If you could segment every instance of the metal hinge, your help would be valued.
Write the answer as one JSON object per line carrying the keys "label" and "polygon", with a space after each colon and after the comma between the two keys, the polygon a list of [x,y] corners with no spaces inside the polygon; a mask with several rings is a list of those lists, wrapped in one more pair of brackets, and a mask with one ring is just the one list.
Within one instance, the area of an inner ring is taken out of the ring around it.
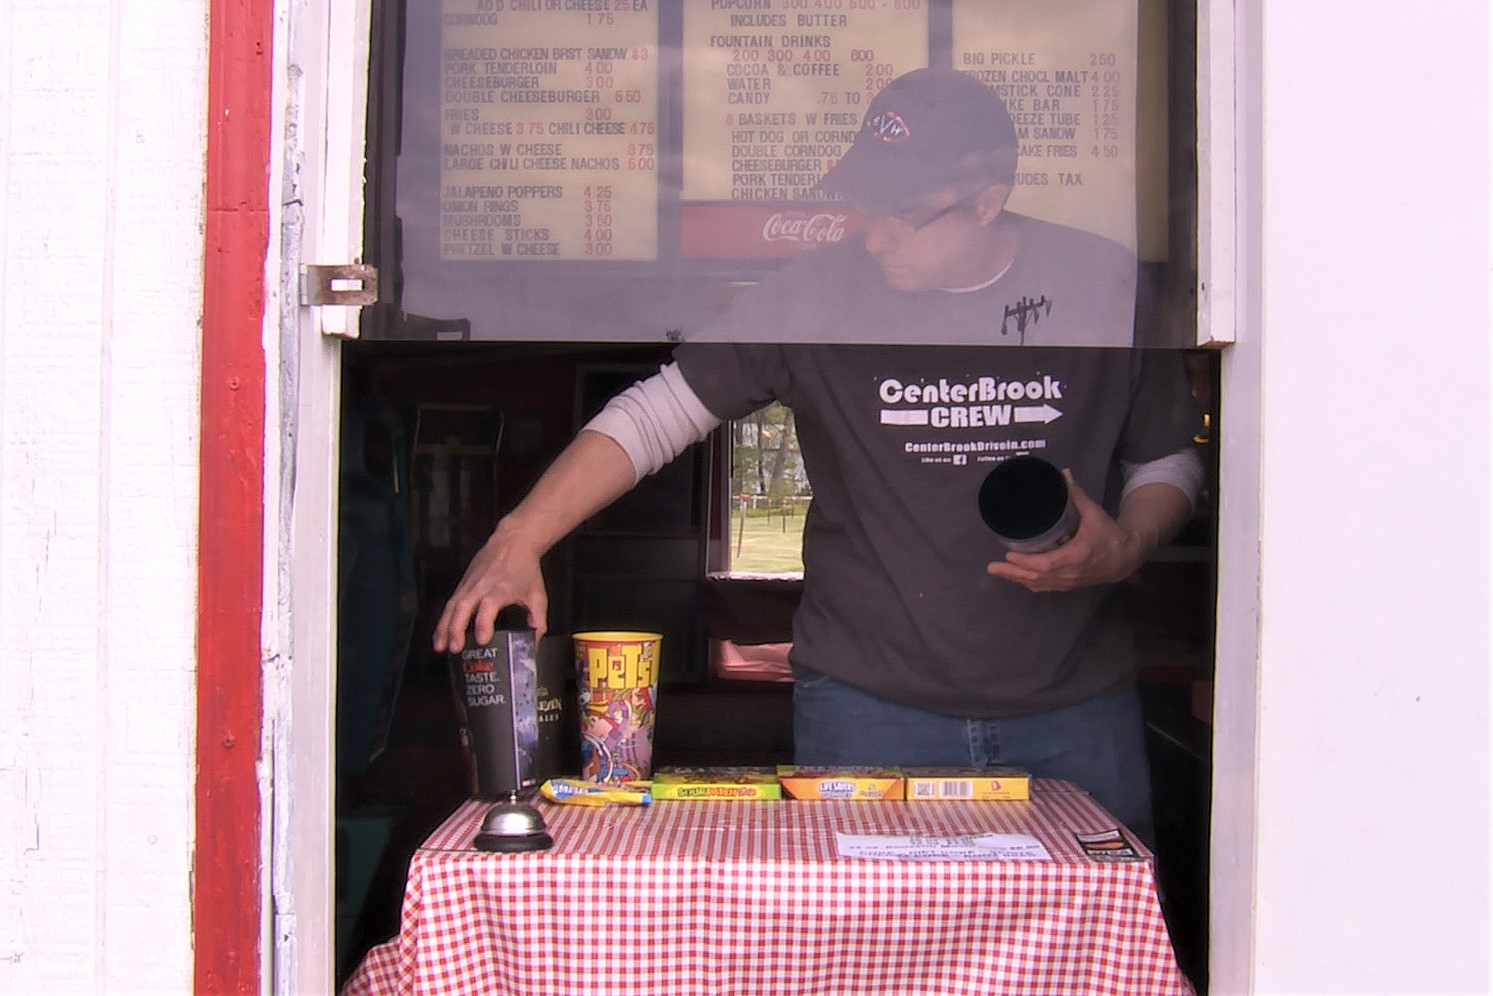
{"label": "metal hinge", "polygon": [[358,307],[376,304],[378,297],[378,273],[375,267],[364,264],[343,264],[339,265],[306,265],[301,268],[300,297],[302,306],[341,306]]}

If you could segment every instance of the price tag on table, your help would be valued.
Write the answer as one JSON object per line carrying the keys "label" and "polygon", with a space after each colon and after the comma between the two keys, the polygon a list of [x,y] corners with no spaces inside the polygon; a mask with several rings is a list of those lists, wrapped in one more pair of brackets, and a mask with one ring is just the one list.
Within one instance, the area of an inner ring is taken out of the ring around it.
{"label": "price tag on table", "polygon": [[995,833],[950,836],[904,835],[861,835],[836,832],[837,853],[842,857],[882,860],[920,861],[1051,861],[1051,855],[1036,837],[1025,834]]}

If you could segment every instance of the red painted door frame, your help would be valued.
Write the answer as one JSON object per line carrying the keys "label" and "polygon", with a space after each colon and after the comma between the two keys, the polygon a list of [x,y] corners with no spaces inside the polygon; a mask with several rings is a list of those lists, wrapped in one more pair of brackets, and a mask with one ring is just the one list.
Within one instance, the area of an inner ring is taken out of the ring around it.
{"label": "red painted door frame", "polygon": [[195,993],[260,993],[261,984],[261,810],[258,778],[263,702],[261,661],[266,363],[262,340],[266,296],[265,267],[270,228],[269,176],[272,73],[273,0],[209,0],[208,96],[205,240],[201,370],[201,420],[198,560],[196,774],[192,906]]}

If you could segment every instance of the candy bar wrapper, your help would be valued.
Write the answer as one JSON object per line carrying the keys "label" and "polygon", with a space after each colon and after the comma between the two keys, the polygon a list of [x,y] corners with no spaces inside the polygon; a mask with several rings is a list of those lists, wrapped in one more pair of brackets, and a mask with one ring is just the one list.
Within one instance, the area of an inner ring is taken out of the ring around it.
{"label": "candy bar wrapper", "polygon": [[545,799],[556,803],[597,807],[611,805],[648,805],[651,801],[650,783],[646,781],[612,784],[606,784],[571,778],[551,778],[540,785],[540,793]]}

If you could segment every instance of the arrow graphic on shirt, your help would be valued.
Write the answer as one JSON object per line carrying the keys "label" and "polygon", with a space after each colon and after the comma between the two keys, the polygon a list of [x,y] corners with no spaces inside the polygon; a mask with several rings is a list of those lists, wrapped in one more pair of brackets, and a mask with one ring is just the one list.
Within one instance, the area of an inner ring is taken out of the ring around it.
{"label": "arrow graphic on shirt", "polygon": [[925,426],[930,424],[930,413],[928,409],[897,410],[889,409],[883,409],[880,414],[880,422],[884,425]]}
{"label": "arrow graphic on shirt", "polygon": [[1020,423],[1032,423],[1036,422],[1049,423],[1062,416],[1062,412],[1045,403],[1039,406],[1016,406],[1013,413],[1015,422]]}
{"label": "arrow graphic on shirt", "polygon": [[[983,420],[951,424],[946,421],[936,425],[940,428],[1007,425],[1012,421],[1018,423],[1049,423],[1061,417],[1063,412],[1043,402],[1039,405],[1015,406],[1010,405],[978,406],[968,410],[985,415]],[[934,425],[930,409],[881,409],[880,422],[884,425],[909,426],[925,426]]]}

